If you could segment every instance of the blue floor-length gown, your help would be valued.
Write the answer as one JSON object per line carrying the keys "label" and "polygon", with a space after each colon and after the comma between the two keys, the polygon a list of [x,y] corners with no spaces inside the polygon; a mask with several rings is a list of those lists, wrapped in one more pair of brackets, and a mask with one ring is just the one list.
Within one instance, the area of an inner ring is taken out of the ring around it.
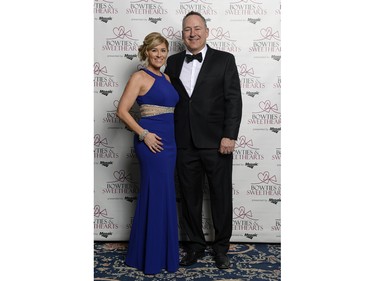
{"label": "blue floor-length gown", "polygon": [[[140,189],[135,213],[132,226],[126,260],[126,264],[141,270],[146,274],[156,274],[164,269],[170,272],[175,272],[179,265],[179,251],[177,213],[174,176],[176,157],[176,148],[174,132],[174,113],[163,113],[153,116],[141,117],[139,124],[143,128],[162,137],[163,151],[155,153],[151,152],[144,142],[139,141],[137,134],[134,139],[135,151],[140,163]],[[166,107],[174,107],[178,101],[179,95],[163,74],[159,76],[144,68],[142,70],[152,76],[155,80],[150,90],[145,95],[137,97],[137,102],[140,106],[144,104]]]}

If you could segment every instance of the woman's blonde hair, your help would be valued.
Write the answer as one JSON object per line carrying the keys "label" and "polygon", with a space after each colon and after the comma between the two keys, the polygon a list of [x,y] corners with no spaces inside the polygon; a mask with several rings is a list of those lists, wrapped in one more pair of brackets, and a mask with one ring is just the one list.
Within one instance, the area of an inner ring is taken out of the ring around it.
{"label": "woman's blonde hair", "polygon": [[148,63],[148,59],[147,54],[146,52],[159,45],[165,43],[166,47],[167,47],[167,51],[169,51],[169,43],[166,38],[161,35],[160,33],[156,32],[152,32],[145,37],[142,45],[139,46],[138,51],[138,57],[139,57],[141,61],[145,61],[147,65]]}

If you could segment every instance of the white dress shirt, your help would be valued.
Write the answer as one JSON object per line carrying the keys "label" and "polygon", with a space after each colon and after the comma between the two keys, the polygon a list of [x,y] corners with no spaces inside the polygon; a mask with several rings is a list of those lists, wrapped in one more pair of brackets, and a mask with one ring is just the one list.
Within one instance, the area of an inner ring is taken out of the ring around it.
{"label": "white dress shirt", "polygon": [[[199,60],[194,59],[191,63],[187,63],[185,59],[184,61],[180,75],[180,79],[182,82],[190,97],[192,95],[196,81],[206,54],[207,49],[207,45],[200,51],[202,54],[202,62],[197,61]],[[190,51],[186,50],[186,54],[192,54]]]}

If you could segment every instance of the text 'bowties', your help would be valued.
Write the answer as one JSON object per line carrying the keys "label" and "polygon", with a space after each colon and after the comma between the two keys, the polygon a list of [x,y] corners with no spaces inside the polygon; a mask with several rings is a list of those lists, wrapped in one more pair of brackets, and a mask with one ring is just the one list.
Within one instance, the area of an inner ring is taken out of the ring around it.
{"label": "text 'bowties'", "polygon": [[187,54],[186,55],[186,62],[189,63],[195,59],[199,61],[200,62],[202,62],[202,53],[199,53],[195,55]]}

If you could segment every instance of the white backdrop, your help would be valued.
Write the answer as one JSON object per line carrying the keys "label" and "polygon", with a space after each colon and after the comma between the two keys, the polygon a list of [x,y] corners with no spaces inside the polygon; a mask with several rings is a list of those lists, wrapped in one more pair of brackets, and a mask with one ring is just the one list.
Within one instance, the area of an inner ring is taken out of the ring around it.
{"label": "white backdrop", "polygon": [[[280,242],[281,222],[280,208],[281,200],[281,181],[280,177],[281,159],[280,131],[281,127],[281,109],[280,102],[281,80],[280,74],[281,52],[280,23],[281,9],[280,0],[183,0],[179,1],[153,0],[94,0],[94,7],[94,127],[94,237],[96,241],[106,240],[111,241],[128,240],[137,198],[139,179],[138,163],[133,149],[133,135],[116,116],[117,105],[130,74],[139,68],[137,49],[147,34],[156,31],[164,35],[170,42],[170,55],[184,49],[181,39],[181,28],[183,16],[192,10],[200,12],[206,18],[210,34],[207,42],[211,47],[229,52],[235,55],[241,82],[243,105],[243,112],[240,132],[234,153],[233,190],[233,233],[231,242]],[[208,207],[209,201],[208,191],[205,193],[203,228],[208,240],[213,239],[213,228]],[[181,241],[187,239],[181,228],[179,233]],[[180,209],[178,185],[177,185],[177,205]],[[136,106],[133,113],[137,116]]]}

